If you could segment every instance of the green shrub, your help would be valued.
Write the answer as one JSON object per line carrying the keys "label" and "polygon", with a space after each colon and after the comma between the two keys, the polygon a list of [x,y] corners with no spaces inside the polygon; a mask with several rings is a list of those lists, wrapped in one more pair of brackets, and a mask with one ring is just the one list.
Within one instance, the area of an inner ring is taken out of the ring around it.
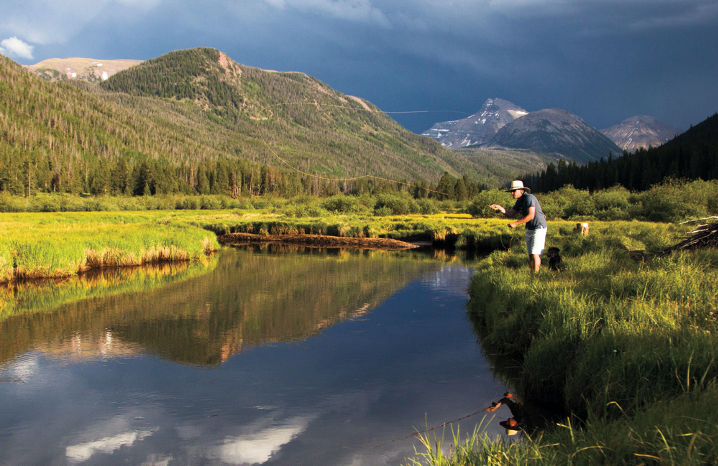
{"label": "green shrub", "polygon": [[435,201],[427,198],[421,198],[416,201],[418,212],[425,215],[429,215],[438,213],[439,209]]}
{"label": "green shrub", "polygon": [[369,212],[369,208],[361,202],[359,198],[352,196],[340,195],[336,195],[321,201],[321,207],[325,210],[334,214],[347,214],[351,213],[362,214],[366,214]]}
{"label": "green shrub", "polygon": [[510,195],[502,190],[494,189],[492,190],[485,190],[480,192],[467,207],[467,211],[472,217],[483,218],[488,218],[495,217],[498,215],[496,211],[492,210],[489,206],[493,204],[498,204],[503,206],[508,210],[514,203],[514,202]]}
{"label": "green shrub", "polygon": [[393,212],[391,208],[387,206],[384,206],[379,208],[375,209],[374,214],[376,216],[389,216],[393,214]]}
{"label": "green shrub", "polygon": [[716,208],[714,199],[709,205],[709,199],[715,197],[718,181],[705,182],[700,180],[691,182],[680,180],[666,180],[663,184],[653,186],[649,191],[641,193],[637,197],[642,206],[641,217],[645,220],[667,222],[676,222],[688,219],[706,217],[710,212],[709,208]]}
{"label": "green shrub", "polygon": [[417,213],[419,210],[418,206],[414,200],[409,196],[405,194],[381,194],[376,197],[376,202],[374,206],[375,215],[383,216],[386,215],[404,215],[412,213]]}

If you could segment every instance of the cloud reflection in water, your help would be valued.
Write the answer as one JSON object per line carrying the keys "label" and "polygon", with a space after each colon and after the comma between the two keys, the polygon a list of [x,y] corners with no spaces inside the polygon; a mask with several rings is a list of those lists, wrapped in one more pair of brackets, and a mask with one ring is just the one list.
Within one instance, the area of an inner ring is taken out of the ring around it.
{"label": "cloud reflection in water", "polygon": [[94,441],[66,447],[66,455],[69,460],[74,463],[80,463],[88,460],[96,453],[104,453],[109,454],[123,446],[132,446],[136,441],[140,441],[152,435],[152,431],[128,431],[109,437]]}
{"label": "cloud reflection in water", "polygon": [[222,444],[207,451],[207,458],[219,460],[224,463],[237,465],[248,464],[261,464],[265,463],[284,446],[304,431],[305,431],[313,416],[302,416],[289,419],[281,425],[271,427],[248,434],[225,438]]}

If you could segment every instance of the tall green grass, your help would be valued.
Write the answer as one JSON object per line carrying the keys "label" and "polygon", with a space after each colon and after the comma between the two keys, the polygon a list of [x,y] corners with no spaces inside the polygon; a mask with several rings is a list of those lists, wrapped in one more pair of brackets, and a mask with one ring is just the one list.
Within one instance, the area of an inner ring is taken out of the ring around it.
{"label": "tall green grass", "polygon": [[137,265],[162,262],[194,260],[206,255],[218,247],[215,235],[192,223],[191,217],[171,217],[164,213],[141,214],[135,213],[21,213],[17,214],[3,214],[0,223],[4,233],[0,239],[0,280],[7,281],[15,279],[66,277],[91,268]]}
{"label": "tall green grass", "polygon": [[[231,232],[246,232],[266,235],[297,234],[314,234],[353,237],[383,237],[399,239],[422,239],[438,243],[460,239],[463,232],[472,232],[471,241],[459,241],[460,247],[470,249],[489,244],[499,231],[509,231],[504,220],[492,219],[478,221],[465,214],[452,214],[448,213],[377,216],[371,213],[327,214],[317,217],[295,217],[277,213],[272,206],[261,210],[196,210],[88,212],[9,213],[1,214],[0,226],[5,233],[0,238],[0,282],[13,279],[69,276],[85,269],[184,260],[193,260],[218,247],[216,235]],[[351,211],[354,207],[342,207],[344,200],[330,197],[327,201]]]}
{"label": "tall green grass", "polygon": [[618,464],[653,465],[713,465],[718,458],[718,422],[718,391],[715,386],[697,393],[682,394],[672,399],[658,402],[633,416],[625,415],[615,420],[591,420],[578,426],[568,418],[548,431],[525,436],[521,441],[508,440],[504,437],[492,438],[480,426],[469,435],[462,438],[458,431],[452,433],[447,442],[445,438],[426,434],[420,436],[424,449],[408,460],[409,465],[455,466],[482,465],[614,465]]}

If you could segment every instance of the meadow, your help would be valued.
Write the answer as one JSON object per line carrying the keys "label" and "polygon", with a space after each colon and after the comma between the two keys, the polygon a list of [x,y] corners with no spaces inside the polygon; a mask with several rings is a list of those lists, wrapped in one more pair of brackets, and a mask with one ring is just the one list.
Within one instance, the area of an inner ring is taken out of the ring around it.
{"label": "meadow", "polygon": [[[411,461],[418,464],[615,464],[713,464],[718,462],[718,363],[718,271],[718,252],[716,248],[662,253],[684,237],[693,226],[680,221],[718,214],[714,195],[716,182],[667,182],[641,194],[616,188],[592,194],[569,187],[539,197],[550,222],[547,246],[560,247],[566,269],[559,273],[544,268],[536,277],[528,273],[523,228],[512,230],[486,206],[495,202],[509,206],[509,196],[499,190],[484,190],[470,202],[415,199],[405,192],[355,196],[232,199],[220,196],[161,196],[137,198],[90,198],[44,195],[21,199],[0,195],[0,281],[72,276],[94,268],[199,260],[218,248],[216,233],[243,232],[271,235],[304,233],[356,237],[386,237],[491,252],[478,266],[471,284],[468,314],[486,354],[516,365],[510,376],[495,368],[527,403],[550,404],[565,413],[564,419],[536,432],[527,427],[522,442],[486,438],[480,428],[463,440],[458,433],[450,439],[452,454],[445,456],[441,438],[422,437],[428,449]],[[577,221],[591,221],[590,236],[579,235],[574,228]]]}
{"label": "meadow", "polygon": [[[509,206],[509,196],[499,189],[481,191],[474,199],[464,201],[415,198],[406,192],[390,192],[356,195],[336,195],[328,197],[298,196],[290,199],[269,196],[234,198],[216,195],[195,196],[175,195],[133,197],[118,196],[83,197],[64,194],[38,194],[23,198],[0,193],[0,282],[30,278],[70,276],[88,269],[196,259],[211,252],[218,247],[215,234],[238,232],[262,234],[314,234],[356,237],[377,237],[429,241],[436,245],[450,244],[462,249],[475,250],[511,249],[511,245],[522,242],[522,232],[507,230],[504,221],[487,207],[494,202]],[[566,228],[574,221],[599,220],[606,221],[639,220],[666,223],[718,214],[716,197],[705,195],[718,189],[718,181],[668,181],[641,193],[631,193],[619,187],[593,193],[565,187],[557,191],[540,196],[545,213],[560,228]]]}
{"label": "meadow", "polygon": [[195,260],[208,255],[219,247],[215,235],[194,224],[196,218],[190,215],[178,217],[168,212],[132,212],[118,213],[96,212],[63,212],[59,213],[3,213],[0,223],[3,234],[0,240],[0,282],[41,278],[58,278],[72,276],[90,269],[181,261]]}

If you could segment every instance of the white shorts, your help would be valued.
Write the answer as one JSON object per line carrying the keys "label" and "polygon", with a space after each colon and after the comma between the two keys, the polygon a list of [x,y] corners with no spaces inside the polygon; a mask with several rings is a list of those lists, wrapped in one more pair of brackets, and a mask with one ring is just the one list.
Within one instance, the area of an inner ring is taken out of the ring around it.
{"label": "white shorts", "polygon": [[526,240],[527,250],[529,255],[542,255],[545,245],[547,230],[546,228],[537,228],[539,229],[532,230],[526,229]]}

